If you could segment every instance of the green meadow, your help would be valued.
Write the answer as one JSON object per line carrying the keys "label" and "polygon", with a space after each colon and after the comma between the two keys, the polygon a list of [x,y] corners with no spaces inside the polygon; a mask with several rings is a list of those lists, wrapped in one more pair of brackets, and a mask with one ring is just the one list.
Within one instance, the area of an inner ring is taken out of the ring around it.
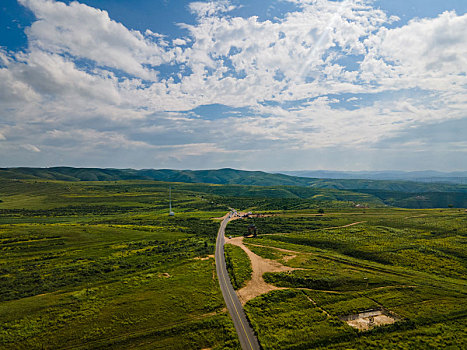
{"label": "green meadow", "polygon": [[168,184],[143,182],[100,182],[12,181],[1,182],[0,225],[0,349],[86,349],[90,348],[141,349],[161,349],[238,348],[238,341],[233,324],[225,310],[215,271],[215,263],[212,257],[219,220],[211,219],[225,214],[226,210],[194,193],[173,191],[173,204],[177,212],[175,217],[168,217]]}
{"label": "green meadow", "polygon": [[[467,340],[467,213],[462,209],[402,209],[387,207],[376,201],[367,203],[366,208],[355,208],[348,198],[340,201],[333,190],[315,198],[288,198],[272,187],[170,183],[145,180],[105,181],[66,181],[35,179],[0,179],[0,349],[240,349],[237,335],[226,309],[217,281],[214,258],[215,240],[221,217],[232,207],[263,213],[264,217],[233,221],[227,226],[226,235],[243,235],[252,222],[258,227],[259,237],[245,239],[247,246],[259,256],[276,261],[296,269],[286,273],[268,273],[263,276],[268,283],[285,288],[262,295],[248,302],[245,307],[247,315],[264,349],[305,349],[314,348],[347,349],[381,348],[394,349],[437,348],[463,349]],[[361,332],[343,321],[343,317],[371,309],[382,309],[398,317],[396,323]],[[231,280],[237,289],[245,285],[251,277],[251,267],[247,255],[238,247],[226,245],[226,258]],[[168,217],[168,186],[172,188],[174,217]]]}
{"label": "green meadow", "polygon": [[[237,235],[253,222],[258,228],[260,237],[244,239],[247,245],[254,253],[264,258],[271,259],[296,269],[289,272],[264,274],[265,282],[288,289],[274,291],[251,300],[246,305],[246,311],[264,349],[305,349],[314,348],[351,349],[379,348],[395,349],[436,348],[464,349],[467,343],[467,213],[462,209],[415,210],[399,209],[368,209],[360,209],[328,211],[319,215],[317,211],[277,212],[273,216],[232,222],[227,227],[227,234]],[[348,325],[342,318],[367,310],[385,310],[396,317],[398,322],[374,328],[368,331],[360,331]]]}
{"label": "green meadow", "polygon": [[232,285],[235,290],[240,289],[246,285],[247,281],[251,279],[252,269],[249,257],[240,247],[229,244],[224,246],[225,254],[226,267],[230,277]]}

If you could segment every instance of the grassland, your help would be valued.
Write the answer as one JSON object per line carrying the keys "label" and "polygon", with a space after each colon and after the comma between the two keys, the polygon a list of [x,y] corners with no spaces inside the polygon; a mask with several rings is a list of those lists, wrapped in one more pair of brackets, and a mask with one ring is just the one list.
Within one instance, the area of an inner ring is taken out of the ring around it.
{"label": "grassland", "polygon": [[[279,212],[273,216],[232,222],[227,227],[227,234],[242,234],[254,220],[261,237],[244,241],[254,253],[297,269],[290,272],[264,274],[266,282],[288,289],[275,291],[252,300],[245,305],[247,313],[264,349],[295,349],[326,348],[339,349],[392,348],[396,349],[435,348],[464,349],[467,343],[467,258],[466,254],[467,232],[467,213],[458,209],[444,210],[342,209],[319,214],[315,211]],[[398,316],[399,323],[378,327],[366,332],[359,331],[342,322],[340,317],[371,309],[387,310]]]}
{"label": "grassland", "polygon": [[112,348],[117,349],[163,349],[238,348],[238,342],[234,327],[224,308],[224,304],[215,273],[214,259],[208,256],[213,254],[218,222],[210,218],[224,215],[225,209],[201,197],[196,193],[173,191],[175,218],[167,215],[167,184],[143,182],[106,182],[84,183],[30,180],[26,181],[1,180],[0,225],[0,349]]}
{"label": "grassland", "polygon": [[225,248],[225,257],[226,265],[231,281],[233,288],[237,290],[245,286],[247,282],[251,279],[252,270],[251,263],[247,254],[240,247],[229,244],[226,244],[224,250]]}
{"label": "grassland", "polygon": [[[215,273],[213,254],[219,221],[211,218],[222,217],[229,208],[261,210],[270,216],[230,222],[227,228],[227,235],[243,235],[252,222],[257,226],[260,236],[245,242],[254,253],[297,269],[286,273],[269,273],[264,275],[266,282],[285,288],[258,297],[246,303],[246,311],[264,349],[353,348],[442,348],[465,349],[467,334],[467,213],[462,209],[411,210],[384,207],[368,193],[370,208],[355,208],[350,196],[356,194],[340,190],[318,190],[290,187],[260,187],[195,184],[171,184],[175,217],[168,217],[168,183],[143,180],[77,182],[34,179],[0,179],[0,349],[79,349],[100,348],[123,349],[163,349],[240,348],[233,325],[225,310]],[[364,332],[358,331],[341,320],[343,316],[374,308],[387,310],[398,315],[400,322]],[[239,248],[226,246],[226,252],[237,287],[242,286],[251,274],[247,258]]]}

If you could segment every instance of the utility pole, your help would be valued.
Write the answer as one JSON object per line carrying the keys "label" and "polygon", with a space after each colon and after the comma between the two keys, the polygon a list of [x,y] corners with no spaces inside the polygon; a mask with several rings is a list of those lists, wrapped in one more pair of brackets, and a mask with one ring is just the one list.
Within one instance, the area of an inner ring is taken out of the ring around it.
{"label": "utility pole", "polygon": [[171,199],[171,188],[169,185],[169,216],[173,216],[175,215],[173,211],[172,212]]}

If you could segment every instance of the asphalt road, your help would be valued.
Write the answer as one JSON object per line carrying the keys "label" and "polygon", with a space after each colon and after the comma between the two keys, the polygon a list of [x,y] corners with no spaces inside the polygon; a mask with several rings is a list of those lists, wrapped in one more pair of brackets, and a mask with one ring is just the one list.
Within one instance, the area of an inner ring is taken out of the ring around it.
{"label": "asphalt road", "polygon": [[226,268],[224,252],[224,242],[225,228],[230,219],[230,215],[222,221],[219,229],[216,244],[215,258],[217,275],[219,280],[221,290],[228,310],[233,321],[243,350],[251,350],[260,349],[258,341],[251,327],[246,318],[243,307],[240,302],[233,288]]}

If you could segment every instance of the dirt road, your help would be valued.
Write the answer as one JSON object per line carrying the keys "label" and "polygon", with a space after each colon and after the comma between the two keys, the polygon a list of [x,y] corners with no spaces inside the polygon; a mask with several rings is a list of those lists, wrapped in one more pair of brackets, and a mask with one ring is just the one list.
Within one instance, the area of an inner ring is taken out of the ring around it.
{"label": "dirt road", "polygon": [[263,258],[255,254],[247,247],[243,244],[244,237],[236,237],[228,240],[226,243],[238,246],[244,250],[250,259],[252,267],[252,277],[245,287],[237,291],[237,295],[242,303],[243,304],[259,295],[266,293],[273,290],[282,289],[286,289],[274,286],[265,282],[262,275],[267,272],[277,272],[290,271],[295,269],[283,265],[275,261]]}

